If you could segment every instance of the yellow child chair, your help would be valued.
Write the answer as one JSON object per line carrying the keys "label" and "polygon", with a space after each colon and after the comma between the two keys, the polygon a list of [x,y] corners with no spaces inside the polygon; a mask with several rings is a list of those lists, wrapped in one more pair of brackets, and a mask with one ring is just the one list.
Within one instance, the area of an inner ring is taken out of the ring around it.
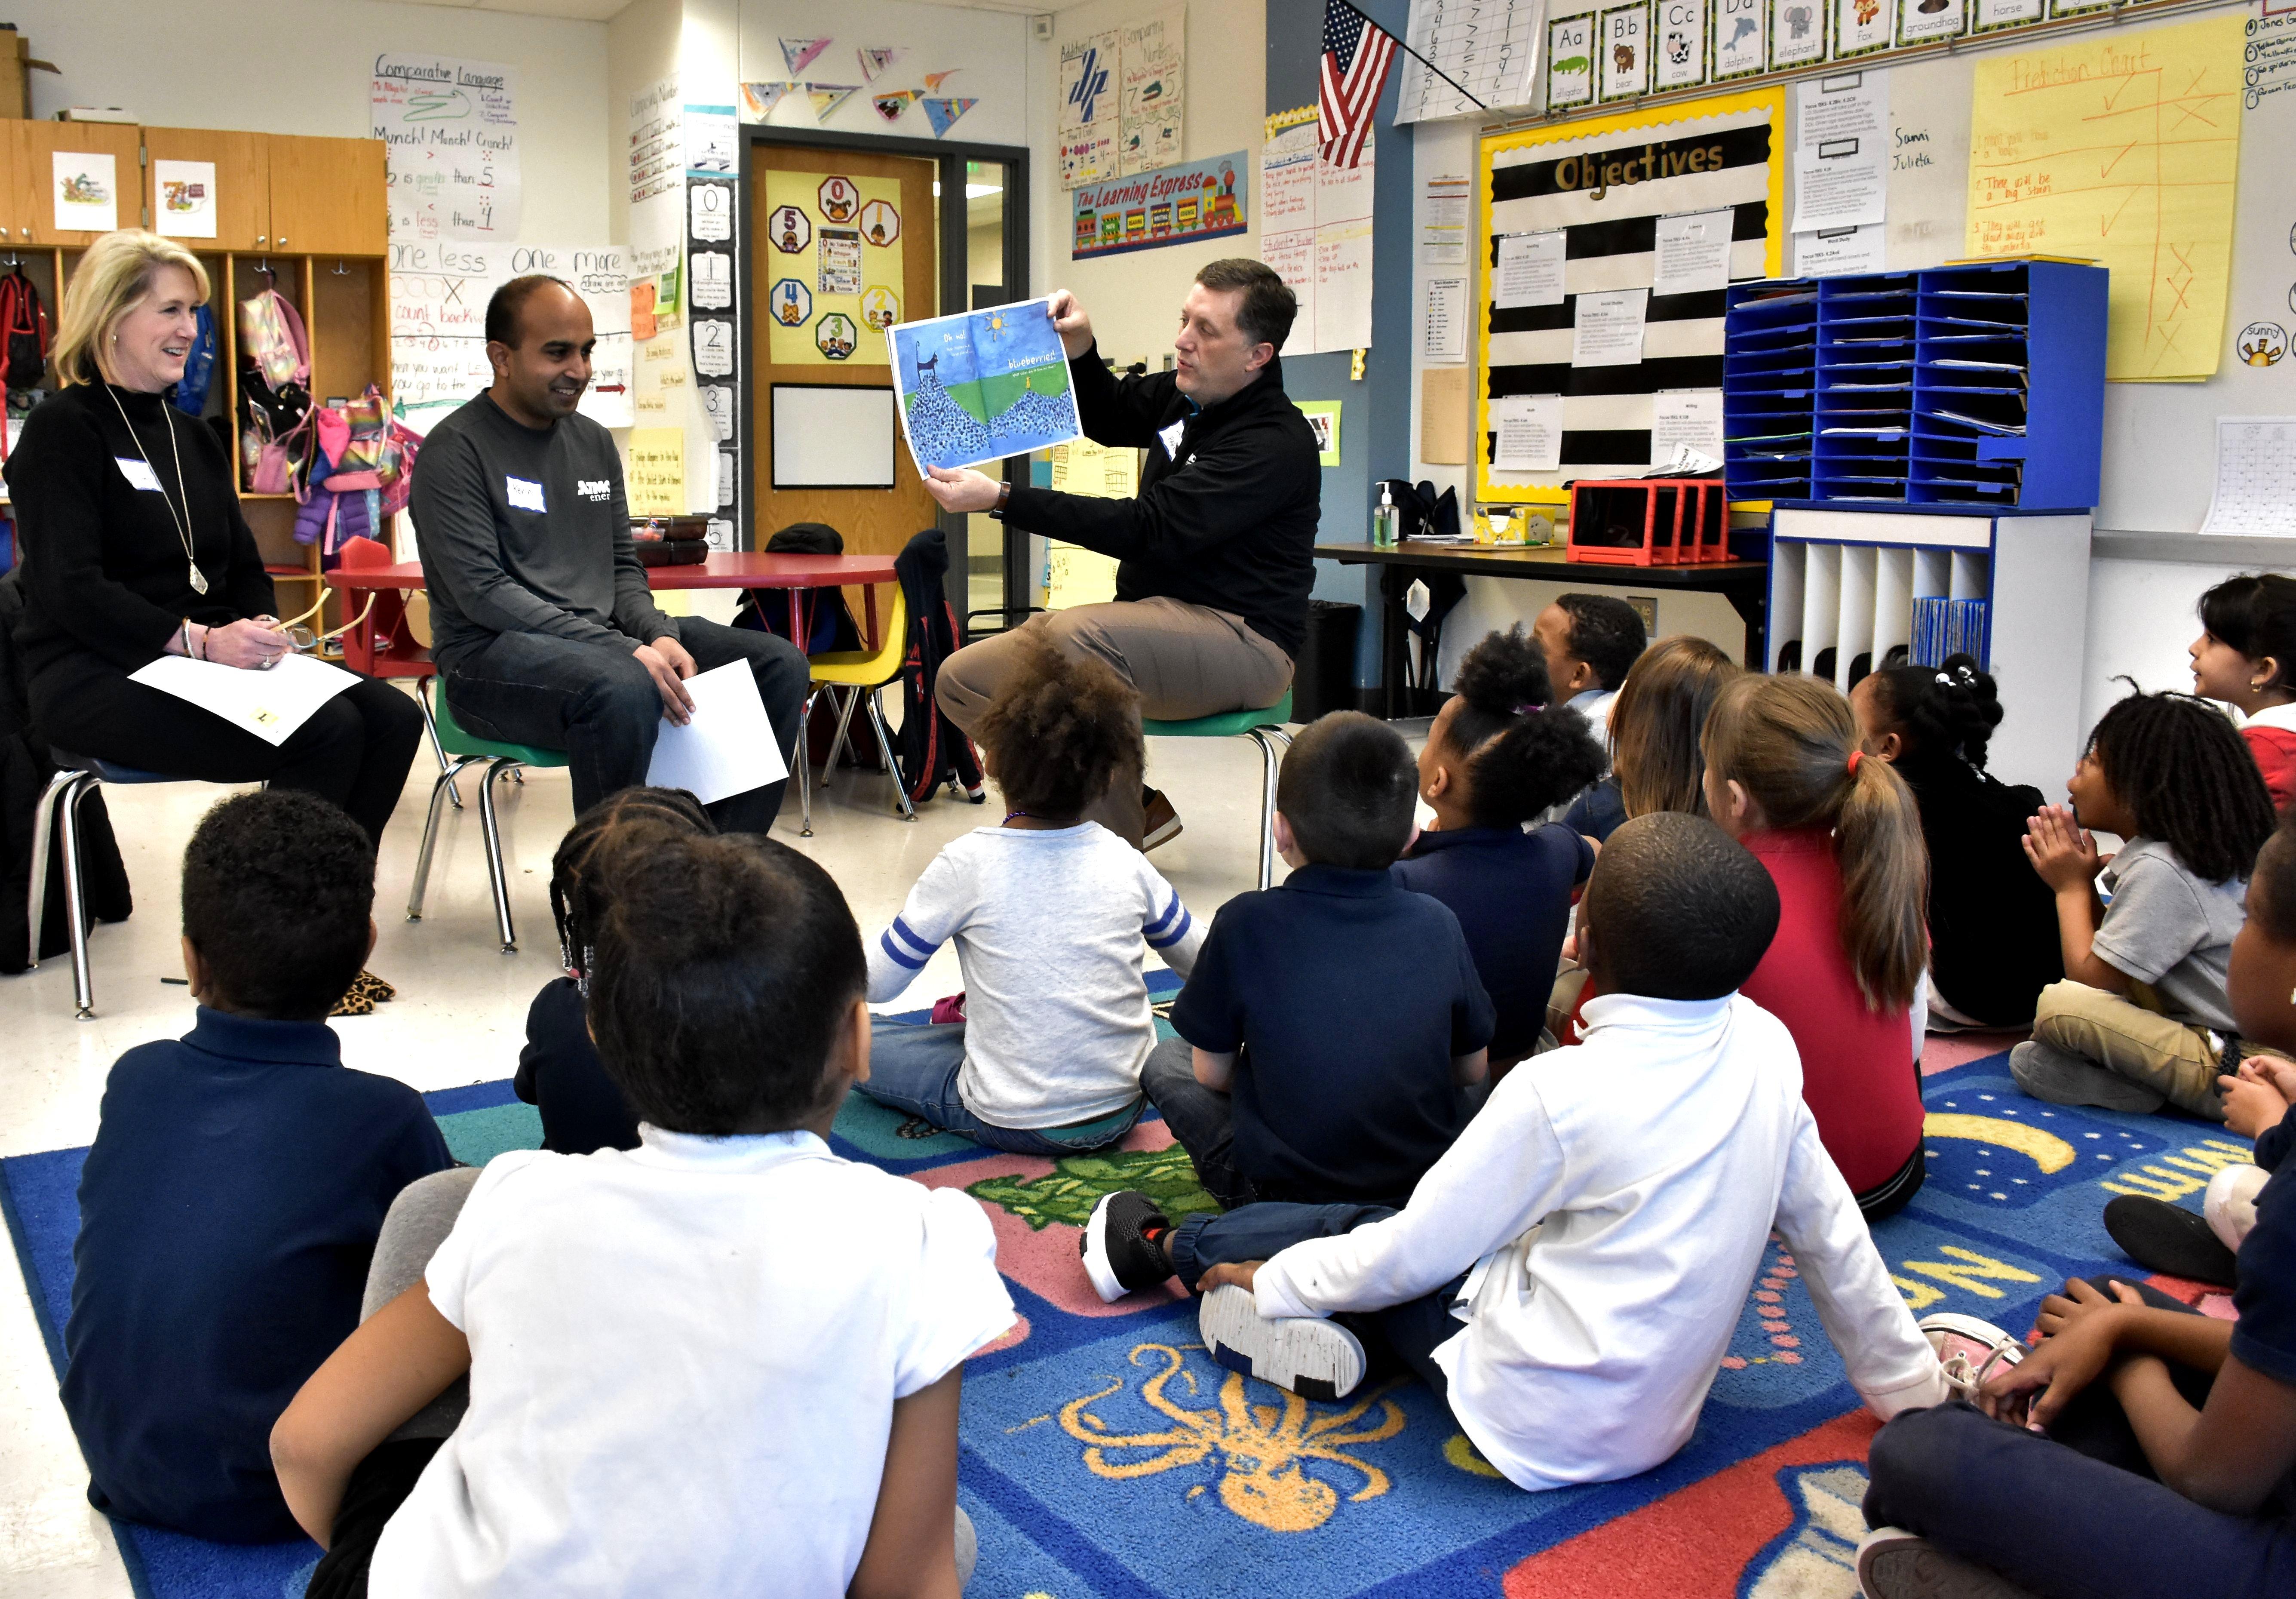
{"label": "yellow child chair", "polygon": [[[812,686],[801,709],[793,764],[801,791],[801,836],[812,837],[808,750],[809,718],[813,702],[824,690],[840,707],[837,732],[824,770],[824,785],[833,772],[845,744],[856,703],[865,705],[887,770],[895,783],[898,804],[906,821],[916,820],[885,726],[879,698],[882,689],[898,679],[906,649],[908,623],[904,590],[894,585],[890,616],[877,650],[828,652],[809,657]],[[836,697],[839,687],[850,691],[841,701]]]}

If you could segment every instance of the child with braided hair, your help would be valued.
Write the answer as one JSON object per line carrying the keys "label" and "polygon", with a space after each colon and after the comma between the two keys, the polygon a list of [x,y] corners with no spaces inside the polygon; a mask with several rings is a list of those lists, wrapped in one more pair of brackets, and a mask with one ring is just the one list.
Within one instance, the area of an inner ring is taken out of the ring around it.
{"label": "child with braided hair", "polygon": [[1457,668],[1455,691],[1435,718],[1418,761],[1420,792],[1437,819],[1390,872],[1405,888],[1438,898],[1457,916],[1481,980],[1497,1013],[1488,1055],[1495,1075],[1536,1051],[1577,887],[1585,882],[1595,861],[1593,846],[1572,827],[1553,824],[1525,832],[1524,824],[1599,778],[1605,758],[1579,712],[1548,703],[1552,692],[1543,650],[1519,625],[1504,633],[1493,632],[1469,652]]}
{"label": "child with braided hair", "polygon": [[2003,716],[1994,680],[1968,654],[1956,653],[1938,666],[1890,666],[1862,677],[1849,693],[1866,754],[1889,762],[1906,782],[1917,803],[1930,863],[1927,922],[1931,944],[1928,1026],[1933,1030],[2029,1025],[2041,989],[2062,978],[2054,904],[2048,889],[2025,868],[2026,823],[2046,802],[2038,788],[2006,785],[1986,771],[1988,745]]}
{"label": "child with braided hair", "polygon": [[554,855],[549,896],[561,947],[563,973],[545,984],[532,1002],[513,1085],[518,1097],[541,1111],[544,1149],[568,1154],[585,1154],[602,1148],[635,1149],[640,1144],[636,1119],[600,1060],[584,1012],[595,931],[610,909],[605,875],[600,869],[603,845],[632,826],[673,834],[711,836],[718,831],[699,801],[688,791],[640,787],[623,790],[591,807],[576,820]]}
{"label": "child with braided hair", "polygon": [[[2040,992],[2033,1039],[2011,1052],[2012,1074],[2029,1095],[2051,1102],[2149,1113],[2169,1103],[2214,1121],[2225,1119],[2218,1077],[2237,1061],[2236,1025],[2225,990],[2231,946],[2243,923],[2246,879],[2276,818],[2264,779],[2242,737],[2210,702],[2191,695],[2136,691],[2133,690],[2101,718],[2069,783],[2072,807],[2046,807],[2030,822],[2026,854],[2054,898],[2065,980]],[[2128,841],[2106,868],[2091,832],[2117,833]],[[2102,874],[2113,897],[2103,908],[2092,883]]]}

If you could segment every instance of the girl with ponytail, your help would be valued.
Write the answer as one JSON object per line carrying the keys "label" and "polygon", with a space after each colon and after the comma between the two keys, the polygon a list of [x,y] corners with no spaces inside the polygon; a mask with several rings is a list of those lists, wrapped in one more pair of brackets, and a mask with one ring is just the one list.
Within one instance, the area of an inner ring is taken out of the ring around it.
{"label": "girl with ponytail", "polygon": [[2046,886],[2023,868],[2027,821],[2046,803],[2039,789],[2005,784],[1986,771],[1988,745],[2003,716],[1994,680],[1967,654],[1956,653],[1937,667],[1887,667],[1859,680],[1849,694],[1866,755],[1889,761],[1906,782],[1919,808],[1931,873],[1926,914],[1931,951],[1928,1026],[1941,1032],[1976,1027],[2022,1027],[2031,1022],[2040,990],[2062,978],[2054,902]]}
{"label": "girl with ponytail", "polygon": [[1800,1052],[1804,1094],[1826,1148],[1870,1220],[1895,1212],[1919,1189],[1924,1172],[1915,1007],[1928,954],[1923,918],[1928,866],[1918,810],[1909,788],[1888,761],[1865,754],[1850,703],[1822,678],[1750,675],[1724,685],[1703,732],[1705,799],[1713,819],[1760,860],[1775,880],[1782,904],[1778,933],[1742,993],[1784,1022]]}
{"label": "girl with ponytail", "polygon": [[1488,636],[1469,652],[1456,673],[1455,693],[1438,713],[1420,758],[1420,793],[1436,819],[1390,871],[1405,888],[1438,898],[1456,914],[1498,1019],[1489,1050],[1494,1074],[1534,1052],[1539,1041],[1577,885],[1585,882],[1593,865],[1594,848],[1571,827],[1547,824],[1526,832],[1524,824],[1583,790],[1601,775],[1605,758],[1580,713],[1550,704],[1552,692],[1544,652],[1519,627]]}

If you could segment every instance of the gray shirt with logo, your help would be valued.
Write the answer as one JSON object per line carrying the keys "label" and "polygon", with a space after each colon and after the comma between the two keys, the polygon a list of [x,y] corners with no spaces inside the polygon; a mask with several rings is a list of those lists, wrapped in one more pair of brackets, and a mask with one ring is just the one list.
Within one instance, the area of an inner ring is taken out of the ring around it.
{"label": "gray shirt with logo", "polygon": [[2230,945],[2244,921],[2244,878],[2210,883],[2194,874],[2169,844],[2137,837],[2113,857],[2104,878],[2113,895],[2091,947],[2096,956],[2124,974],[2155,989],[2170,1018],[2226,1034],[2236,1030],[2226,994]]}
{"label": "gray shirt with logo", "polygon": [[627,652],[662,635],[676,636],[676,624],[654,606],[630,529],[619,457],[608,430],[578,413],[537,431],[517,423],[483,392],[431,428],[417,455],[409,504],[430,604],[436,661],[453,669],[504,632],[537,633]]}

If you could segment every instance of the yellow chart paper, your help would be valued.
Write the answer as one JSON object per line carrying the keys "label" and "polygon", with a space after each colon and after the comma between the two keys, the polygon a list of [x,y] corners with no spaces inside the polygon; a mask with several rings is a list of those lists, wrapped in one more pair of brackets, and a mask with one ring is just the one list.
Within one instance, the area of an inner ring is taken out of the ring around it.
{"label": "yellow chart paper", "polygon": [[2107,378],[2117,381],[2204,379],[2218,370],[2223,332],[2238,165],[2244,13],[2229,12],[2207,20],[2140,32],[2085,37],[2029,54],[1980,59],[1975,68],[1966,245],[1972,256],[2047,255],[2097,260],[2111,271]]}
{"label": "yellow chart paper", "polygon": [[627,477],[627,510],[633,517],[675,516],[685,513],[685,433],[682,428],[634,428],[629,436],[629,468]]}

